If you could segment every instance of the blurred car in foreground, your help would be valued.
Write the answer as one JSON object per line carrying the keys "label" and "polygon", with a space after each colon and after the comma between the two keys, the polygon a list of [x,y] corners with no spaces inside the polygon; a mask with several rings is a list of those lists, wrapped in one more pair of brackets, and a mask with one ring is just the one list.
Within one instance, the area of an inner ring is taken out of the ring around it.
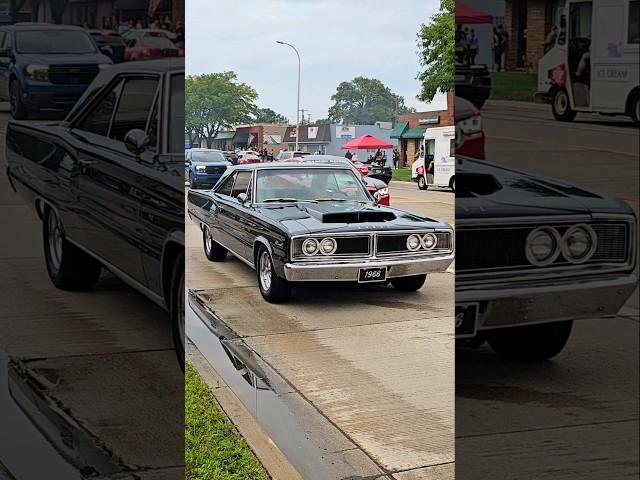
{"label": "blurred car in foreground", "polygon": [[0,100],[9,100],[12,118],[23,119],[39,114],[53,115],[62,118],[68,113],[98,73],[101,65],[111,64],[112,60],[101,52],[85,30],[77,27],[34,23],[0,27]]}
{"label": "blurred car in foreground", "polygon": [[258,155],[245,151],[240,151],[237,155],[237,159],[236,164],[239,165],[249,164],[256,163],[261,163],[261,159]]}
{"label": "blurred car in foreground", "polygon": [[455,68],[455,93],[456,95],[469,101],[480,110],[490,95],[492,86],[491,77],[490,73],[486,65],[468,65],[456,63]]}
{"label": "blurred car in foreground", "polygon": [[527,174],[466,158],[458,158],[456,201],[456,338],[475,347],[487,341],[496,353],[513,360],[546,360],[560,353],[568,341],[574,320],[600,317],[617,313],[638,286],[634,270],[637,260],[637,221],[633,210],[625,203],[559,180]]}
{"label": "blurred car in foreground", "polygon": [[108,30],[88,30],[88,32],[102,53],[108,56],[115,63],[119,63],[124,61],[125,43],[121,36],[117,32]]}
{"label": "blurred car in foreground", "polygon": [[17,121],[9,122],[6,134],[7,176],[12,187],[42,220],[42,236],[46,269],[55,287],[67,290],[89,290],[98,282],[102,268],[107,269],[169,312],[176,350],[181,364],[184,359],[184,125],[178,113],[184,110],[184,61],[174,60],[124,63],[102,70],[63,122],[42,124]]}
{"label": "blurred car in foreground", "polygon": [[144,36],[131,38],[126,40],[126,47],[124,51],[124,57],[126,61],[130,61],[156,59],[171,57],[177,57],[184,56],[184,51],[178,48],[167,37],[159,35],[146,35]]}
{"label": "blurred car in foreground", "polygon": [[218,150],[198,148],[188,150],[185,154],[185,159],[188,173],[187,176],[190,188],[196,189],[199,188],[212,188],[230,165],[223,152]]}
{"label": "blurred car in foreground", "polygon": [[289,159],[293,157],[299,157],[309,155],[311,154],[309,152],[297,151],[290,151],[286,150],[284,151],[280,151],[277,155],[275,159],[275,161],[281,161]]}
{"label": "blurred car in foreground", "polygon": [[482,117],[479,109],[466,99],[456,96],[455,99],[455,112],[454,114],[456,127],[455,142],[455,154],[472,158],[483,159],[485,156],[485,137],[482,125]]}

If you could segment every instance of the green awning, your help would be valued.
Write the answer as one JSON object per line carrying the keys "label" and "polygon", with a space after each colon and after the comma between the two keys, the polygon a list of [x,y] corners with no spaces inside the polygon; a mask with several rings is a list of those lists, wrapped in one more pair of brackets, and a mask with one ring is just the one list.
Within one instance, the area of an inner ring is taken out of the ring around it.
{"label": "green awning", "polygon": [[426,129],[422,128],[412,128],[414,129],[409,129],[403,132],[401,138],[414,139],[422,139],[425,133]]}
{"label": "green awning", "polygon": [[404,131],[408,127],[409,123],[407,122],[398,122],[392,131],[390,135],[390,138],[401,138]]}

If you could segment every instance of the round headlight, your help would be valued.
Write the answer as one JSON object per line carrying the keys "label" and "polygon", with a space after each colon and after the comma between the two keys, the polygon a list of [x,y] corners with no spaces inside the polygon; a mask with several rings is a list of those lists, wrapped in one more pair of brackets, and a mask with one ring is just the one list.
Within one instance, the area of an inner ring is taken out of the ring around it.
{"label": "round headlight", "polygon": [[573,226],[566,231],[562,239],[562,252],[565,259],[571,263],[582,263],[588,260],[594,254],[596,247],[596,234],[590,226],[582,224]]}
{"label": "round headlight", "polygon": [[430,250],[434,248],[436,246],[437,242],[437,238],[434,234],[428,233],[422,237],[422,244],[425,249]]}
{"label": "round headlight", "polygon": [[559,256],[559,246],[560,242],[559,233],[553,227],[538,227],[528,235],[526,240],[525,253],[529,262],[536,266],[545,266],[551,264]]}
{"label": "round headlight", "polygon": [[336,241],[332,238],[325,238],[321,240],[320,245],[320,250],[323,255],[329,255],[333,254],[336,250],[337,249],[337,245]]}
{"label": "round headlight", "polygon": [[302,250],[304,254],[308,256],[312,256],[316,254],[319,250],[319,246],[318,241],[312,238],[309,238],[304,241],[302,245]]}
{"label": "round headlight", "polygon": [[408,250],[412,251],[416,251],[420,249],[421,245],[421,239],[418,235],[412,234],[407,238],[406,245]]}

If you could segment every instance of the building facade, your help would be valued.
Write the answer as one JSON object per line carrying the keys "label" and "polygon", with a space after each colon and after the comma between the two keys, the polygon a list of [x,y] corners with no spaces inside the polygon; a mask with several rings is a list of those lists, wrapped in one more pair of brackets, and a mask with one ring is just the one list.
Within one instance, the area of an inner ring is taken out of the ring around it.
{"label": "building facade", "polygon": [[398,167],[410,167],[413,163],[420,151],[420,147],[426,129],[432,127],[455,126],[454,113],[454,108],[455,100],[453,90],[447,93],[447,110],[434,111],[428,112],[419,112],[401,115],[397,117],[395,127],[391,133],[390,137],[398,140],[398,147],[400,158]]}

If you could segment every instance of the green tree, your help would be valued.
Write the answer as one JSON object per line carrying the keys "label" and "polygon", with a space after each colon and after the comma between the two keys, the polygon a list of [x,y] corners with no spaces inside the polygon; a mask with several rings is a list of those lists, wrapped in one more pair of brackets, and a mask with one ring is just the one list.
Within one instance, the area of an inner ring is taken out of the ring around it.
{"label": "green tree", "polygon": [[330,121],[356,124],[372,125],[377,121],[393,121],[396,115],[413,111],[405,106],[403,97],[395,94],[379,80],[360,77],[356,77],[352,81],[339,83],[335,94],[331,98],[335,103],[329,110]]}
{"label": "green tree", "polygon": [[432,17],[430,23],[421,25],[418,35],[418,51],[420,62],[423,68],[417,78],[421,83],[421,90],[417,98],[426,102],[431,102],[438,91],[445,93],[454,88],[454,77],[455,73],[454,60],[454,38],[455,16],[454,12],[455,0],[440,0],[440,11]]}
{"label": "green tree", "polygon": [[323,124],[330,124],[331,122],[332,121],[328,118],[323,118],[316,120],[314,123],[318,125]]}
{"label": "green tree", "polygon": [[206,140],[208,149],[221,129],[228,128],[238,124],[252,122],[257,110],[255,103],[257,92],[247,84],[237,82],[237,75],[232,71],[194,76],[187,76],[185,80],[185,129],[192,142],[197,135]]}
{"label": "green tree", "polygon": [[256,114],[255,121],[258,123],[270,123],[274,124],[279,123],[288,123],[288,119],[284,116],[277,113],[273,110],[269,108],[259,108]]}

